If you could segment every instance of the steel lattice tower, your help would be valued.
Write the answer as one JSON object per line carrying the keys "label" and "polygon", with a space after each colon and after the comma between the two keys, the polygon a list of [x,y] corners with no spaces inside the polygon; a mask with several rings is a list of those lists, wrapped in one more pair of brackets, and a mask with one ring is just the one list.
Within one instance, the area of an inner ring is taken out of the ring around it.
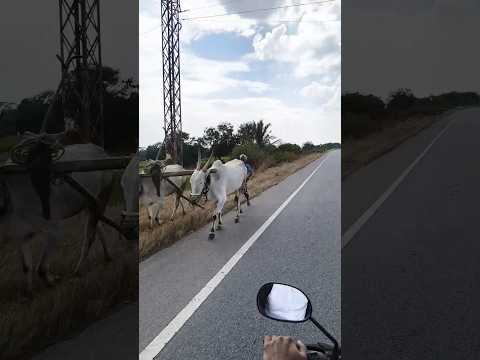
{"label": "steel lattice tower", "polygon": [[161,0],[162,29],[162,44],[163,66],[163,93],[164,109],[165,149],[172,157],[175,162],[183,164],[183,149],[181,135],[182,128],[181,107],[180,76],[180,55],[179,36],[181,25],[179,16],[180,12],[180,4],[179,0]]}
{"label": "steel lattice tower", "polygon": [[103,107],[103,92],[100,23],[100,0],[59,0],[60,24],[60,53],[58,57],[62,65],[62,80],[59,91],[61,97],[64,116],[68,116],[76,120],[82,135],[85,139],[103,146],[104,140]]}

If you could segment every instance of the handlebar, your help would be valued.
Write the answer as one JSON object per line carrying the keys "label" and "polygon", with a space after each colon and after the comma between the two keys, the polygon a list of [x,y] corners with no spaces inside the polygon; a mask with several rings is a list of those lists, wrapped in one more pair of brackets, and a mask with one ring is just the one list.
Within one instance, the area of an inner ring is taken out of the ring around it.
{"label": "handlebar", "polygon": [[320,342],[316,344],[306,344],[307,352],[307,360],[341,360],[341,356],[339,352],[336,356],[334,353],[334,346]]}

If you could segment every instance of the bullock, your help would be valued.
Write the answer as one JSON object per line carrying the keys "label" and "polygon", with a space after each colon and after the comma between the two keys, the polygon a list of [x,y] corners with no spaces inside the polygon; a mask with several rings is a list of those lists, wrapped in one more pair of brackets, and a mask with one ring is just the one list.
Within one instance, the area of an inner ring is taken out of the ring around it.
{"label": "bullock", "polygon": [[[191,192],[190,196],[193,202],[197,202],[204,194],[208,200],[214,200],[216,206],[214,211],[211,230],[209,235],[209,239],[215,239],[215,230],[222,228],[222,214],[223,208],[227,200],[227,196],[234,193],[235,194],[236,212],[235,223],[239,222],[240,212],[242,214],[240,198],[240,192],[242,192],[247,200],[249,206],[249,197],[246,189],[247,169],[243,161],[236,159],[231,160],[224,164],[219,160],[214,161],[211,167],[208,168],[212,155],[209,158],[206,164],[201,168],[200,152],[198,156],[197,166],[190,179],[191,187]],[[217,219],[218,223],[216,228]]]}
{"label": "bullock", "polygon": [[[8,201],[0,217],[0,224],[3,228],[0,233],[6,240],[19,240],[23,266],[26,277],[28,295],[32,297],[33,271],[33,262],[31,244],[35,238],[45,235],[38,265],[35,270],[42,279],[50,286],[56,281],[56,277],[49,273],[49,259],[53,243],[56,237],[53,230],[59,225],[62,220],[70,218],[85,210],[87,211],[87,219],[80,257],[75,268],[77,274],[93,243],[100,216],[104,213],[113,185],[113,172],[108,170],[73,173],[69,175],[88,191],[91,195],[97,199],[98,208],[92,208],[90,201],[68,184],[60,180],[52,183],[49,172],[42,174],[48,176],[36,177],[28,173],[22,173],[10,174],[3,176],[3,201]],[[100,147],[90,143],[69,145],[63,147],[63,155],[57,162],[90,159],[104,159],[108,157],[104,150]],[[54,136],[48,135],[36,135],[37,141],[32,141],[33,134],[29,134],[24,140],[34,144],[29,153],[31,163],[35,164],[38,159],[50,157],[47,154],[52,145],[51,141],[56,141]],[[105,259],[108,262],[111,258],[106,245],[103,229],[99,227],[99,235],[103,248]],[[40,172],[46,171],[39,166]],[[10,158],[7,163],[12,163]]]}
{"label": "bullock", "polygon": [[[169,177],[169,182],[163,178],[169,173],[182,171],[186,170],[181,165],[175,164],[167,165],[171,158],[168,154],[166,159],[154,161],[150,171],[152,177],[142,177],[140,185],[139,201],[147,210],[151,229],[155,220],[160,225],[160,212],[167,196],[175,193],[175,203],[173,211],[170,217],[170,221],[173,220],[179,206],[181,206],[183,215],[185,215],[185,210],[181,198],[188,182],[188,176],[179,176]],[[174,187],[171,183],[175,185]]]}

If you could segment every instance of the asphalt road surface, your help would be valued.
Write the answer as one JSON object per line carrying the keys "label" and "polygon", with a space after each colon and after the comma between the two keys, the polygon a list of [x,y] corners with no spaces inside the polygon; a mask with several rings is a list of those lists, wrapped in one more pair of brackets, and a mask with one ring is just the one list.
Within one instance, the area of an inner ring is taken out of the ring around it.
{"label": "asphalt road surface", "polygon": [[224,217],[224,228],[212,242],[208,240],[209,225],[144,261],[140,266],[139,322],[140,352],[156,337],[255,232],[303,182],[324,159],[325,162],[263,233],[210,295],[162,350],[157,359],[209,359],[261,359],[263,335],[290,335],[309,343],[324,339],[312,323],[294,324],[281,323],[264,318],[256,311],[256,294],[261,285],[270,281],[277,281],[294,285],[304,290],[312,300],[315,318],[340,339],[340,151],[336,150],[316,161],[254,199],[250,207],[245,207],[239,224],[234,224],[232,213]]}
{"label": "asphalt road surface", "polygon": [[[342,337],[347,343],[342,354],[349,359],[465,359],[480,359],[480,343],[478,333],[480,321],[480,268],[479,264],[480,244],[478,232],[480,191],[480,141],[480,109],[465,109],[450,114],[433,127],[407,142],[388,156],[396,159],[406,167],[429,145],[433,138],[446,129],[424,156],[342,250]],[[346,230],[358,215],[372,203],[367,200],[380,195],[388,186],[385,176],[393,181],[402,171],[382,158],[373,163],[356,176],[359,182],[354,183],[353,178],[342,189],[342,211]]]}

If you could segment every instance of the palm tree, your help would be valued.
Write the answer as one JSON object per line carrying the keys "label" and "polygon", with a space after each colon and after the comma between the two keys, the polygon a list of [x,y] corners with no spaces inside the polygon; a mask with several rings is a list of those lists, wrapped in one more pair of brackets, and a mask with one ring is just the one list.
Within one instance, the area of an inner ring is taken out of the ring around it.
{"label": "palm tree", "polygon": [[271,125],[270,123],[266,124],[261,120],[256,123],[255,136],[255,141],[257,145],[261,148],[265,147],[266,145],[271,144],[274,138],[275,137],[271,135],[271,133],[270,129]]}

